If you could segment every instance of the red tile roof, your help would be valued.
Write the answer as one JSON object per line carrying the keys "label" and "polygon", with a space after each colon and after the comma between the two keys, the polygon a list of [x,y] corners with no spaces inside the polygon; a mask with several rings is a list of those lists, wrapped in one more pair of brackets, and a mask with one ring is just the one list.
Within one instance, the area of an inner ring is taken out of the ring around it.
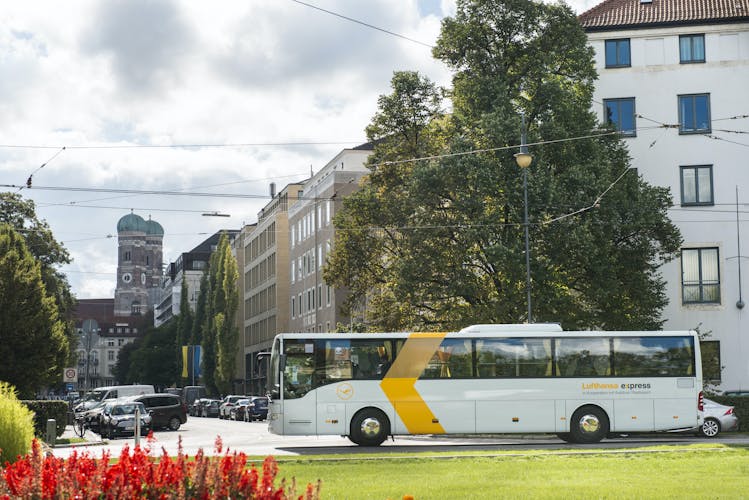
{"label": "red tile roof", "polygon": [[649,3],[643,3],[639,0],[607,0],[580,15],[579,19],[585,31],[597,31],[615,28],[645,28],[655,25],[679,25],[736,22],[749,21],[749,0],[653,0]]}

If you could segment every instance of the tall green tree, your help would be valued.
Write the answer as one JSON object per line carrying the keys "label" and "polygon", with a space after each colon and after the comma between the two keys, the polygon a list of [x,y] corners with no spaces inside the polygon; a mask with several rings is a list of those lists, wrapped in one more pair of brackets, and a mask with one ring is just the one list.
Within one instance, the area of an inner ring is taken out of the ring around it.
{"label": "tall green tree", "polygon": [[[63,245],[56,241],[47,222],[39,219],[36,213],[34,201],[30,200],[24,200],[18,193],[2,192],[0,196],[0,224],[5,223],[14,228],[23,238],[31,255],[39,262],[43,280],[48,294],[54,297],[60,320],[64,322],[66,336],[70,345],[70,358],[67,362],[74,362],[77,339],[73,319],[75,301],[68,282],[66,276],[55,267],[62,264],[67,264],[71,262],[70,255]],[[63,377],[60,373],[60,382]]]}
{"label": "tall green tree", "polygon": [[42,278],[42,265],[29,252],[24,238],[7,223],[0,223],[0,359],[4,360],[0,365],[0,379],[14,385],[22,397],[29,398],[40,388],[58,382],[69,356],[69,341],[65,334],[65,324],[59,317],[55,298],[48,293]]}
{"label": "tall green tree", "polygon": [[219,289],[216,294],[217,300],[221,299],[221,304],[217,303],[215,308],[217,312],[214,322],[216,334],[216,370],[215,377],[216,383],[222,394],[227,394],[231,392],[236,365],[237,345],[239,335],[236,323],[236,316],[239,300],[237,287],[238,277],[238,265],[227,236],[222,235],[216,252],[220,260],[219,270],[220,274],[217,279]]}
{"label": "tall green tree", "polygon": [[182,375],[183,369],[183,346],[187,346],[192,334],[193,324],[193,314],[189,303],[188,288],[186,276],[184,274],[181,285],[180,304],[180,310],[177,322],[176,334],[177,376],[176,381],[178,386],[183,386],[183,381]]}
{"label": "tall green tree", "polygon": [[216,290],[218,286],[218,281],[220,260],[218,252],[213,252],[208,262],[208,267],[205,271],[205,286],[201,283],[200,294],[205,293],[205,308],[200,342],[202,354],[201,369],[204,384],[208,393],[215,396],[222,394],[216,383],[216,321],[217,307],[216,296]]}
{"label": "tall green tree", "polygon": [[[528,172],[528,208],[530,228],[533,320],[561,322],[565,328],[652,329],[662,326],[661,312],[667,301],[659,266],[674,257],[682,239],[666,213],[672,202],[668,190],[648,185],[631,170],[624,142],[612,134],[601,134],[595,115],[590,111],[595,74],[591,50],[573,12],[567,6],[520,0],[458,0],[456,16],[445,20],[433,54],[453,68],[452,113],[444,118],[435,113],[426,120],[413,120],[413,112],[403,108],[402,117],[386,121],[391,124],[411,123],[418,131],[417,155],[412,144],[375,143],[368,185],[344,202],[344,210],[336,216],[337,241],[326,272],[326,281],[352,289],[352,302],[367,297],[370,328],[391,330],[407,328],[452,329],[478,322],[514,323],[526,321],[523,176],[513,157],[520,137],[521,115],[527,117],[529,150],[535,158]],[[404,91],[394,84],[392,99],[382,100],[372,125],[382,122],[378,115],[402,112],[382,103],[414,101],[397,95]],[[398,137],[401,129],[371,126],[369,139]],[[445,154],[438,159],[395,163],[392,159],[434,156],[435,151]],[[378,175],[387,160],[396,182]]]}

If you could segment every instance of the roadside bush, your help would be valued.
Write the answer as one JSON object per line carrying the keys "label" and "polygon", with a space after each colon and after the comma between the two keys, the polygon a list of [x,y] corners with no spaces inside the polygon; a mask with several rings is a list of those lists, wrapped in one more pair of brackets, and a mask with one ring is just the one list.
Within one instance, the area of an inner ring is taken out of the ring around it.
{"label": "roadside bush", "polygon": [[739,422],[739,431],[744,432],[749,432],[749,397],[745,396],[720,396],[717,395],[713,396],[709,396],[709,399],[721,404],[734,407],[734,412],[738,418]]}
{"label": "roadside bush", "polygon": [[42,437],[46,436],[46,427],[48,419],[55,419],[56,423],[56,434],[59,438],[64,432],[67,424],[69,407],[67,402],[59,400],[22,400],[21,402],[34,413],[34,429],[36,437]]}
{"label": "roadside bush", "polygon": [[76,450],[67,460],[43,455],[39,440],[33,440],[32,453],[0,470],[0,498],[46,499],[73,498],[84,500],[101,498],[114,499],[271,499],[277,500],[296,499],[319,500],[320,482],[316,485],[308,484],[303,495],[297,495],[295,480],[288,485],[284,478],[276,485],[278,466],[273,457],[267,457],[262,464],[262,473],[252,464],[248,469],[246,454],[227,451],[222,454],[220,437],[216,442],[216,453],[221,456],[206,457],[200,449],[193,460],[184,454],[180,438],[177,458],[171,458],[165,449],[160,457],[150,457],[151,436],[146,447],[136,446],[131,454],[128,445],[123,449],[119,459],[110,465],[110,454],[103,451],[101,459],[93,459],[85,452],[78,454]]}
{"label": "roadside bush", "polygon": [[27,454],[31,448],[32,441],[34,437],[33,413],[18,400],[15,388],[7,382],[0,382],[0,463],[15,461],[17,456]]}

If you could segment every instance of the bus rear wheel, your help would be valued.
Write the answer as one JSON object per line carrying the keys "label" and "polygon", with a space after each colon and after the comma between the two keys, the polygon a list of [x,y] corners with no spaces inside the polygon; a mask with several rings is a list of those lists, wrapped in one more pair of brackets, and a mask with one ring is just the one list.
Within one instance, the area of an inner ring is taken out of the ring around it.
{"label": "bus rear wheel", "polygon": [[609,433],[609,420],[606,414],[603,410],[596,406],[589,405],[581,407],[573,413],[570,431],[571,442],[580,443],[595,443],[601,441]]}
{"label": "bus rear wheel", "polygon": [[387,437],[390,433],[390,422],[386,415],[380,410],[373,408],[366,408],[359,411],[352,420],[350,430],[349,439],[356,444],[362,446],[379,446]]}

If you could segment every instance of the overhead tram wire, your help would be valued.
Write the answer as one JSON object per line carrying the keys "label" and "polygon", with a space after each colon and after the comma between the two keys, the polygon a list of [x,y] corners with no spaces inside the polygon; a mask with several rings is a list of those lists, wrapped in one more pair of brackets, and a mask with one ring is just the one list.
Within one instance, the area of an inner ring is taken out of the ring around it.
{"label": "overhead tram wire", "polygon": [[[368,142],[360,140],[356,141],[318,141],[280,142],[276,143],[270,142],[248,143],[197,144],[166,144],[162,145],[154,144],[118,144],[96,145],[62,146],[62,150],[86,150],[109,149],[189,149],[212,148],[231,148],[254,147],[280,147],[313,146],[319,145],[326,146],[331,145],[360,144]],[[60,146],[38,145],[0,144],[0,148],[13,149],[60,149]]]}
{"label": "overhead tram wire", "polygon": [[331,15],[366,27],[403,39],[430,48],[434,48],[434,46],[405,36],[367,23],[317,6],[298,0],[290,0],[293,2]]}

